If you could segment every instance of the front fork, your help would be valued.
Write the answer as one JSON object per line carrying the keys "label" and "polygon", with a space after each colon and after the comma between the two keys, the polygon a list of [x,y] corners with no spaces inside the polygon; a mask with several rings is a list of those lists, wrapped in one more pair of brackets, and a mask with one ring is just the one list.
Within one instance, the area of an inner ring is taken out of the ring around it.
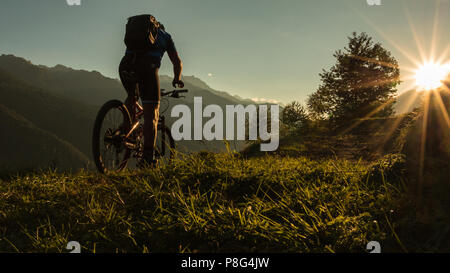
{"label": "front fork", "polygon": [[[160,130],[161,136],[161,150],[160,152],[158,151],[159,155],[156,156],[162,157],[164,157],[166,150],[165,152],[166,146],[165,148],[166,135],[164,131],[165,125],[165,117],[163,116],[162,115],[159,119],[157,128],[161,129]],[[155,147],[155,151],[156,151],[159,150]],[[156,131],[156,135],[157,137],[157,133]],[[158,145],[154,145],[156,146]],[[156,153],[154,154],[156,155]]]}

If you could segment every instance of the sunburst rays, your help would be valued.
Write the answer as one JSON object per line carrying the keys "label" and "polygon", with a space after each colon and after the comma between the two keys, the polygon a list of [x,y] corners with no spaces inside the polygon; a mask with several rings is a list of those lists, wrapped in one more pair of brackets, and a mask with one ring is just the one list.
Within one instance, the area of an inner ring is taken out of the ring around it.
{"label": "sunburst rays", "polygon": [[[400,53],[406,58],[410,65],[402,66],[401,70],[407,74],[401,76],[401,81],[409,83],[404,90],[416,90],[415,74],[418,68],[427,63],[432,63],[445,65],[449,64],[450,44],[447,43],[444,49],[438,54],[439,35],[446,35],[439,32],[440,12],[441,0],[435,0],[434,5],[434,12],[428,53],[425,46],[422,42],[418,30],[415,25],[406,1],[402,0],[403,9],[409,26],[412,37],[414,40],[417,53],[407,50],[408,46],[403,47],[380,28],[361,12],[352,7],[351,8],[384,39]],[[419,163],[419,183],[418,188],[420,192],[422,186],[424,171],[426,150],[428,122],[430,109],[430,105],[437,105],[440,115],[444,122],[442,126],[447,126],[446,130],[450,130],[450,119],[447,107],[442,100],[439,92],[446,92],[450,95],[449,82],[438,88],[423,93],[423,102],[422,106],[423,114],[422,118],[423,120],[420,140]],[[388,100],[368,114],[362,119],[350,125],[343,133],[347,132],[359,125],[366,118],[372,117],[385,108],[393,100]],[[384,143],[388,141],[399,126],[402,118],[398,117],[391,127],[385,132]],[[420,94],[416,92],[406,103],[407,109],[409,109]],[[380,65],[389,65],[381,63],[377,60],[364,59],[366,61],[376,63]],[[357,56],[353,56],[354,58],[363,59]],[[430,101],[432,97],[434,101]],[[379,129],[384,131],[384,128]],[[450,74],[448,79],[450,81]]]}

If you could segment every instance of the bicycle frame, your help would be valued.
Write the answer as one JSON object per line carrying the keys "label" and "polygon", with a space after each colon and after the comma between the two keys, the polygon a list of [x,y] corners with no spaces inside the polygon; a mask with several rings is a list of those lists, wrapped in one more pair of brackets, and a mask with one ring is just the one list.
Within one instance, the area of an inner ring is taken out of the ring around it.
{"label": "bicycle frame", "polygon": [[[140,120],[144,113],[144,110],[137,100],[135,100],[135,106],[134,104],[135,110],[135,115],[133,118],[133,122],[131,128],[124,138],[124,143],[129,144],[127,141],[132,134],[138,127],[141,123],[141,121]],[[164,116],[160,116],[158,120],[157,128],[159,127],[163,128],[165,125],[165,118]],[[165,155],[165,145],[162,145],[161,155]],[[165,143],[165,134],[161,134],[162,142],[163,143]],[[132,148],[136,148],[134,146],[134,144]]]}
{"label": "bicycle frame", "polygon": [[[144,150],[143,144],[144,134],[142,119],[144,115],[144,107],[139,103],[138,88],[133,101],[129,106],[130,101],[124,102],[117,100],[111,100],[105,103],[98,112],[94,126],[92,144],[95,163],[98,169],[102,173],[106,173],[113,170],[120,171],[126,167],[128,160],[132,157],[137,160],[135,167],[139,167]],[[170,130],[165,124],[165,118],[162,114],[158,119],[156,144],[154,151],[154,157],[163,161],[172,159],[175,147],[175,141],[171,136]],[[113,109],[119,110],[123,118],[121,122],[108,127],[104,133],[102,130],[106,115]],[[180,93],[187,93],[188,89],[165,92],[161,88],[161,97],[181,98]],[[112,151],[111,158],[103,153],[107,151]],[[129,112],[133,113],[131,118]]]}
{"label": "bicycle frame", "polygon": [[134,106],[136,111],[135,112],[135,116],[133,117],[131,117],[133,122],[131,127],[130,131],[126,134],[125,139],[128,139],[130,136],[139,125],[140,123],[140,119],[144,113],[143,108],[138,102],[139,101],[135,100],[135,104]]}
{"label": "bicycle frame", "polygon": [[[123,139],[124,142],[128,149],[136,150],[136,144],[131,143],[127,142],[127,141],[133,133],[138,128],[141,123],[140,120],[144,113],[144,108],[139,104],[139,88],[136,83],[136,89],[138,92],[135,92],[134,101],[135,102],[133,106],[135,115],[132,117],[132,125],[130,129]],[[161,89],[161,97],[167,96],[177,98],[184,97],[179,95],[181,93],[185,93],[189,91],[187,89],[181,90],[175,90],[163,93],[164,89]],[[157,130],[165,128],[165,116],[159,116],[157,127]],[[166,151],[166,145],[161,145],[161,151],[156,151],[160,155],[164,156]],[[166,136],[163,132],[161,135],[162,143],[166,143]]]}

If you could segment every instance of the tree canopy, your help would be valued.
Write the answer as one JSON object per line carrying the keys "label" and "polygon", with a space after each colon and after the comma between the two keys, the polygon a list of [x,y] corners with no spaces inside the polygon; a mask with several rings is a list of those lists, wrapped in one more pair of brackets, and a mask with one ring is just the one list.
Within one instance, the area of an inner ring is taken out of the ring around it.
{"label": "tree canopy", "polygon": [[309,117],[307,111],[303,105],[300,102],[294,101],[284,107],[282,112],[281,119],[282,123],[291,131],[298,132],[298,131],[306,129],[308,126],[309,121]]}
{"label": "tree canopy", "polygon": [[308,108],[311,114],[317,117],[328,119],[338,122],[369,116],[387,116],[393,113],[393,105],[395,101],[396,87],[400,82],[399,78],[400,74],[397,61],[380,43],[374,43],[371,38],[365,33],[358,34],[354,31],[349,38],[348,46],[341,50],[335,52],[336,63],[329,71],[324,70],[320,75],[321,79],[321,83],[316,92],[310,95],[307,102]]}

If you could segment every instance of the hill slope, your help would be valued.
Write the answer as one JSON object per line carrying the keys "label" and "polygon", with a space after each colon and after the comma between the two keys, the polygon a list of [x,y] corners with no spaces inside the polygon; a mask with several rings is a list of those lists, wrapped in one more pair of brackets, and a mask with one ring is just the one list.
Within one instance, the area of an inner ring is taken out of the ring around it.
{"label": "hill slope", "polygon": [[[103,76],[99,73],[73,69],[60,65],[51,68],[40,65],[35,65],[24,59],[10,55],[0,55],[0,94],[2,98],[1,105],[6,109],[13,110],[15,116],[19,116],[31,123],[34,127],[51,134],[62,140],[67,142],[83,153],[85,157],[91,158],[91,136],[94,120],[101,105],[111,99],[124,99],[125,93],[120,82]],[[170,99],[162,101],[162,109],[169,107],[165,113],[169,128],[176,119],[170,117],[171,108],[177,104],[186,104],[193,110],[193,96],[203,96],[203,104],[216,104],[223,107],[228,104],[246,104],[250,102],[238,99],[223,92],[215,91],[196,77],[185,77],[186,86],[190,91],[185,99]],[[189,152],[202,150],[217,151],[222,151],[227,148],[222,141],[182,141],[178,143],[180,150]],[[171,89],[171,78],[167,76],[161,76],[161,84],[163,88]],[[232,141],[230,147],[239,150],[245,144],[241,141]],[[18,146],[22,145],[20,136],[16,137],[8,135],[17,140],[8,144]],[[21,154],[25,161],[29,162],[25,154]],[[36,166],[41,166],[40,162],[36,162]]]}
{"label": "hill slope", "polygon": [[38,127],[28,120],[3,105],[0,104],[0,125],[3,129],[0,135],[0,149],[2,152],[0,158],[0,171],[7,171],[52,167],[68,170],[68,169],[75,170],[86,167],[89,163],[89,159],[72,145],[53,134]]}
{"label": "hill slope", "polygon": [[[404,193],[399,189],[401,169],[401,161],[391,165],[381,164],[368,167],[343,161],[313,161],[302,158],[289,158],[267,157],[247,160],[231,155],[203,154],[147,171],[106,176],[83,173],[72,175],[45,173],[13,178],[0,184],[0,221],[0,252],[64,252],[68,240],[77,240],[83,248],[82,252],[253,252],[364,252],[367,241],[378,240],[383,246],[383,251],[401,251],[401,246],[395,242],[390,225],[397,227],[399,212],[397,201]],[[385,214],[391,210],[396,212],[387,219]],[[382,177],[383,172],[390,175]]]}
{"label": "hill slope", "polygon": [[[87,156],[91,154],[91,133],[95,116],[97,111],[96,107],[89,106],[67,98],[55,95],[45,90],[24,83],[16,79],[4,71],[0,70],[0,96],[2,97],[1,104],[7,108],[12,110],[29,121],[37,127],[45,131],[49,132],[70,143]],[[20,145],[20,142],[15,142],[14,145]]]}

